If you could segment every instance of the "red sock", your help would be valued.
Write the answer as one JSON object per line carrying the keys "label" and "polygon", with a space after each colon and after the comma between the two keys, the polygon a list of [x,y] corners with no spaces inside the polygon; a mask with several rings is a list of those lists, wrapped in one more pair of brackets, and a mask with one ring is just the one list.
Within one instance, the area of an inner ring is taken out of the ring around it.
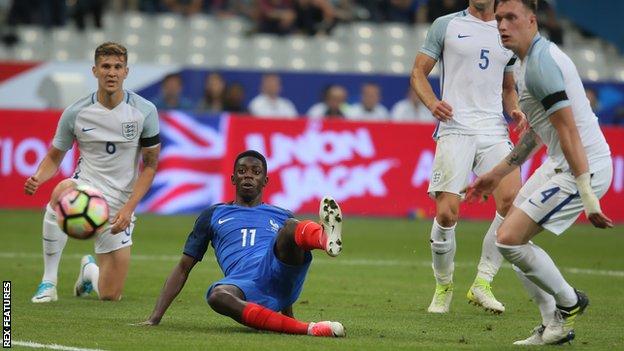
{"label": "red sock", "polygon": [[295,242],[301,249],[306,250],[320,249],[324,250],[327,240],[327,235],[325,234],[321,225],[317,223],[310,220],[306,220],[299,222],[295,230]]}
{"label": "red sock", "polygon": [[307,335],[308,327],[309,323],[305,323],[286,316],[254,303],[247,303],[243,311],[242,318],[242,323],[246,326],[261,330],[265,330],[283,333]]}

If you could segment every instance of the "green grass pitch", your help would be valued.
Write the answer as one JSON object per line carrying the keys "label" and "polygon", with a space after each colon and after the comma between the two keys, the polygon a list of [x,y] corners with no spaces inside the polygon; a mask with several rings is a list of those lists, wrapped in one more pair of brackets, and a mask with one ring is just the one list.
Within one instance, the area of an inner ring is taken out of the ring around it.
{"label": "green grass pitch", "polygon": [[[339,320],[347,327],[347,339],[326,339],[284,335],[254,331],[211,311],[204,298],[207,287],[222,276],[210,250],[192,272],[186,286],[157,327],[137,327],[130,324],[142,321],[150,314],[165,279],[177,261],[188,233],[194,222],[194,216],[140,216],[134,233],[133,257],[122,302],[99,302],[94,296],[78,299],[71,295],[81,255],[93,252],[93,243],[69,239],[61,262],[58,287],[59,302],[34,305],[30,299],[42,275],[41,240],[41,213],[28,211],[0,211],[0,277],[12,281],[12,340],[111,350],[390,350],[518,349],[510,346],[513,341],[528,336],[529,332],[540,320],[537,308],[528,298],[509,265],[503,265],[493,284],[495,295],[506,304],[507,312],[500,316],[491,315],[467,303],[465,294],[475,275],[483,235],[489,222],[461,222],[457,229],[458,246],[455,276],[455,294],[450,313],[446,315],[431,315],[425,312],[435,287],[430,265],[429,237],[430,221],[393,219],[345,218],[344,249],[342,256],[332,259],[321,252],[316,252],[302,295],[294,307],[296,317],[305,321]],[[622,226],[604,232],[586,225],[576,225],[560,238],[548,233],[541,234],[535,241],[549,252],[568,280],[576,287],[587,292],[591,300],[590,307],[577,323],[574,349],[624,350],[624,267]]]}

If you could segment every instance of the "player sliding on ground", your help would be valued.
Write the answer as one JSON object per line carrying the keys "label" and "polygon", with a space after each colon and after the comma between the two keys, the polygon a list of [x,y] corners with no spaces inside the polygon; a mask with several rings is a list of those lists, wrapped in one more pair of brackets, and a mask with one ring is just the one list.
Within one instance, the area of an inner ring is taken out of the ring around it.
{"label": "player sliding on ground", "polygon": [[[82,98],[66,109],[61,116],[51,147],[35,173],[25,181],[25,192],[30,195],[34,194],[40,186],[54,176],[68,150],[77,142],[80,158],[73,176],[58,183],[46,208],[43,223],[43,244],[44,272],[42,280],[32,298],[33,303],[57,301],[57,280],[59,263],[68,236],[58,227],[54,208],[61,193],[83,184],[90,185],[102,191],[110,208],[111,225],[96,235],[94,244],[99,266],[91,255],[82,257],[79,275],[74,288],[74,296],[84,296],[93,291],[103,300],[120,300],[129,266],[134,224],[134,210],[151,185],[156,172],[160,147],[158,115],[154,105],[136,94],[123,89],[123,83],[128,74],[127,51],[121,44],[106,42],[96,48],[94,65],[92,71],[98,82],[97,91]],[[143,168],[139,170],[139,155],[143,161]]]}
{"label": "player sliding on ground", "polygon": [[532,175],[521,189],[510,212],[497,231],[497,245],[500,252],[514,267],[525,287],[540,309],[542,322],[527,339],[519,340],[515,344],[526,345],[557,344],[573,340],[575,319],[585,310],[589,303],[587,296],[574,288],[566,281],[547,253],[529,240],[545,229],[559,235],[572,225],[583,209],[594,226],[601,228],[613,227],[611,220],[602,213],[599,202],[610,186],[613,170],[609,147],[586,97],[581,80],[572,61],[556,45],[541,37],[538,31],[536,15],[537,0],[500,0],[496,10],[496,18],[503,45],[518,55],[522,62],[516,78],[519,87],[520,105],[526,113],[531,127],[508,157],[489,172],[480,176],[468,190],[468,198],[474,199],[492,193],[503,177],[518,168],[540,144],[539,138],[546,145],[548,157],[542,166]]}
{"label": "player sliding on ground", "polygon": [[345,329],[341,323],[326,321],[315,323],[302,322],[293,318],[292,305],[300,294],[307,271],[312,260],[311,249],[325,250],[329,256],[337,256],[342,248],[341,236],[342,216],[338,205],[332,198],[324,198],[320,205],[321,224],[309,220],[301,221],[294,219],[291,212],[262,202],[263,190],[268,181],[266,159],[257,151],[247,151],[237,155],[231,180],[236,189],[236,198],[233,202],[211,206],[200,214],[186,242],[181,260],[167,279],[151,315],[144,325],[158,325],[166,310],[182,289],[192,268],[203,258],[209,244],[213,246],[216,258],[225,277],[211,285],[207,293],[207,302],[216,312],[229,317],[244,325],[257,329],[292,334],[332,337],[345,337]]}

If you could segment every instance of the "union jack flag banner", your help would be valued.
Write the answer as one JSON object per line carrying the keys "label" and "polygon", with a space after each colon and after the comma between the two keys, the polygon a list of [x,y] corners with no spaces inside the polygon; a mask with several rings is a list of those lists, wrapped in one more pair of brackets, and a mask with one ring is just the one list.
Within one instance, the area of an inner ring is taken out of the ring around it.
{"label": "union jack flag banner", "polygon": [[[346,215],[432,217],[435,213],[435,203],[428,198],[427,189],[432,172],[435,144],[431,136],[432,124],[364,122],[341,120],[313,120],[302,118],[291,120],[264,118],[233,114],[199,115],[177,111],[168,111],[160,114],[160,132],[162,148],[159,166],[154,182],[137,211],[164,214],[197,213],[216,203],[233,200],[236,192],[229,180],[233,170],[233,162],[240,151],[254,149],[266,155],[269,181],[263,192],[263,201],[303,214],[317,213],[319,199],[328,194],[337,199]],[[79,152],[75,147],[68,152],[57,174],[42,186],[34,196],[25,196],[23,192],[24,179],[33,174],[44,157],[54,135],[60,114],[58,110],[40,111],[0,110],[3,122],[0,126],[0,183],[4,192],[0,198],[0,208],[43,208],[47,203],[54,186],[73,173]],[[601,200],[601,206],[616,222],[624,223],[623,199],[624,185],[624,128],[603,127],[603,131],[611,149],[614,171],[611,187]],[[495,210],[493,200],[482,204],[463,204],[461,210],[466,218],[489,219]],[[523,164],[522,175],[524,180],[542,164],[545,154],[543,149]],[[124,130],[127,135],[139,131],[129,124]]]}
{"label": "union jack flag banner", "polygon": [[227,122],[227,115],[193,115],[178,111],[169,111],[160,114],[160,121],[161,151],[158,170],[151,189],[145,196],[137,209],[138,212],[150,212],[166,214],[199,212],[210,205],[222,201],[224,184],[221,172],[222,164],[222,159],[225,153],[225,126]]}

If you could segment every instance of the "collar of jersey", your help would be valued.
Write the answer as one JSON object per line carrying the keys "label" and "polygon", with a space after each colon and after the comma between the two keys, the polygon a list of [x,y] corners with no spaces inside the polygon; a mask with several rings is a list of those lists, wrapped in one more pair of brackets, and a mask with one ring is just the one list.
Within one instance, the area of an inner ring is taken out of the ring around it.
{"label": "collar of jersey", "polygon": [[535,45],[538,41],[542,39],[542,38],[539,32],[534,36],[534,37],[527,53],[527,57],[530,55]]}
{"label": "collar of jersey", "polygon": [[[124,102],[126,103],[130,103],[129,102],[130,95],[128,91],[124,89],[123,91],[124,95],[122,101],[116,106],[112,109],[115,109]],[[91,96],[92,104],[96,104],[97,103],[103,106],[97,99],[97,91],[93,93],[92,94],[92,98]]]}
{"label": "collar of jersey", "polygon": [[469,12],[469,8],[466,8],[466,9],[462,11],[463,15],[473,21],[475,21],[481,23],[492,24],[492,22],[496,23],[496,21],[495,19],[488,21],[484,21],[474,16]]}
{"label": "collar of jersey", "polygon": [[255,206],[250,207],[246,206],[244,206],[237,204],[233,201],[226,203],[226,205],[231,206],[243,208],[248,208],[250,209],[255,208],[266,205],[266,203],[262,202],[259,204]]}

